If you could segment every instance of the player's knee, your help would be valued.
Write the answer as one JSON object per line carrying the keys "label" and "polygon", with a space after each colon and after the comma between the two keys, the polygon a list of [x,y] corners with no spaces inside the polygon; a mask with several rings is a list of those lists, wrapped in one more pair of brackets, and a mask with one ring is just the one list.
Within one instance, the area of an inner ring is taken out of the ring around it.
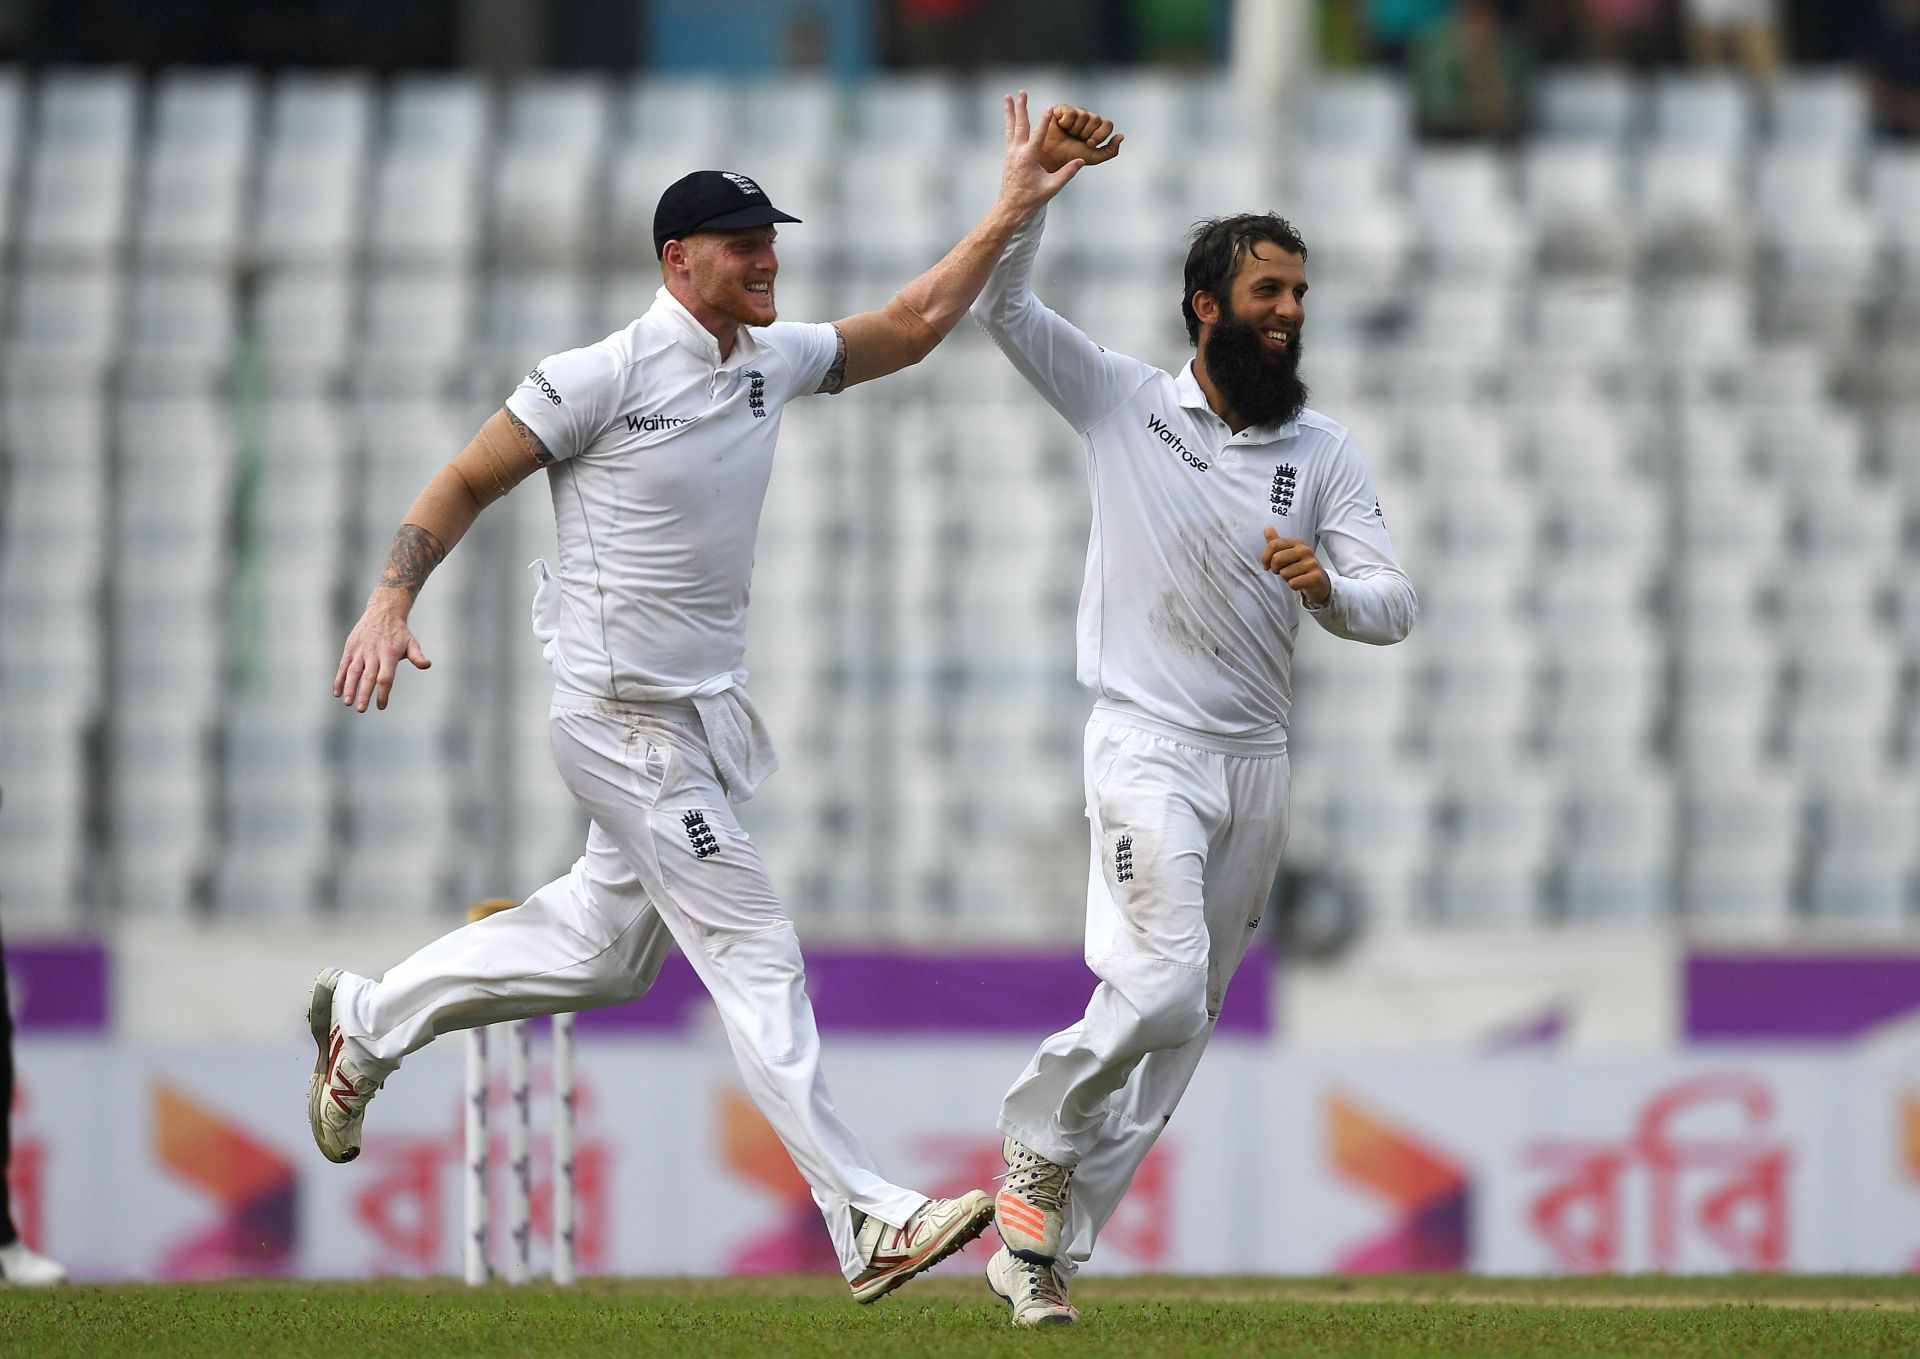
{"label": "player's knee", "polygon": [[1204,976],[1197,973],[1188,976],[1182,968],[1180,977],[1167,979],[1169,984],[1156,988],[1151,998],[1139,1007],[1139,1043],[1148,1051],[1181,1047],[1205,1031],[1208,1020]]}

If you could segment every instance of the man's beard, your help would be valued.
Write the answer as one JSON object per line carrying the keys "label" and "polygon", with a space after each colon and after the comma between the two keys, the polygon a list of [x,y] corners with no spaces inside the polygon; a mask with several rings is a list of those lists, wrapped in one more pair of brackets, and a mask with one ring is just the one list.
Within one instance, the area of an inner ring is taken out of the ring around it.
{"label": "man's beard", "polygon": [[1285,349],[1277,353],[1269,352],[1259,328],[1224,314],[1208,336],[1203,355],[1206,372],[1234,414],[1251,425],[1286,424],[1297,417],[1306,404],[1310,391],[1298,374],[1301,338],[1298,329],[1293,332]]}

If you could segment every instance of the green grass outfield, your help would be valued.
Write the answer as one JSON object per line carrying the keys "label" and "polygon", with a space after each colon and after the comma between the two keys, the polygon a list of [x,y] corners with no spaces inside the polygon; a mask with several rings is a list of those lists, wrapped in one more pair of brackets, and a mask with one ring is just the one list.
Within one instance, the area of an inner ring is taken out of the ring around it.
{"label": "green grass outfield", "polygon": [[547,1285],[471,1290],[451,1281],[77,1286],[42,1292],[0,1289],[0,1353],[11,1359],[73,1355],[299,1355],[303,1356],[590,1355],[656,1356],[920,1355],[980,1359],[1003,1355],[1522,1356],[1920,1356],[1920,1277],[1770,1278],[1595,1278],[1560,1281],[1447,1278],[1284,1279],[1164,1278],[1088,1279],[1075,1286],[1082,1324],[1048,1332],[1018,1332],[980,1280],[963,1276],[921,1280],[871,1306],[859,1308],[833,1279],[597,1280],[564,1291]]}

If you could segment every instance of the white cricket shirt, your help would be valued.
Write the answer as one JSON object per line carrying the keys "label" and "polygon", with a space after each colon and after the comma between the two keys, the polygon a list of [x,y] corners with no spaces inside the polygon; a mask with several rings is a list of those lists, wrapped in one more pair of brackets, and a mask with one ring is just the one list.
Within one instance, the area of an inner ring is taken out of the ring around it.
{"label": "white cricket shirt", "polygon": [[1346,428],[1309,409],[1284,426],[1252,426],[1235,436],[1210,407],[1189,364],[1177,375],[1102,348],[1036,299],[1030,282],[1045,215],[1041,211],[1019,229],[973,309],[977,320],[1032,385],[1083,436],[1094,514],[1078,621],[1078,679],[1105,706],[1248,747],[1283,746],[1290,707],[1290,662],[1303,602],[1283,580],[1261,568],[1265,526],[1312,545],[1333,587],[1329,604],[1309,613],[1337,636],[1380,645],[1405,638],[1418,611],[1414,589],[1395,557],[1374,488]]}
{"label": "white cricket shirt", "polygon": [[599,343],[547,357],[508,398],[507,408],[536,432],[557,461],[548,470],[558,541],[557,599],[548,654],[561,689],[625,704],[679,699],[745,684],[746,611],[757,530],[784,405],[817,389],[837,351],[832,325],[782,323],[739,331],[731,354],[722,361],[717,341],[662,287],[647,313]]}

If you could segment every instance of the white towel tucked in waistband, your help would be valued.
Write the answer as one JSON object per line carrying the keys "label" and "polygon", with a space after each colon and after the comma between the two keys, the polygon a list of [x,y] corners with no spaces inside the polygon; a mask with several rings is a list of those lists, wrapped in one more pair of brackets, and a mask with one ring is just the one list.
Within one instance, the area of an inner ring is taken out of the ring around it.
{"label": "white towel tucked in waistband", "polygon": [[[616,705],[644,713],[649,705],[690,700],[698,714],[717,776],[730,803],[749,801],[763,781],[780,767],[768,730],[744,686],[747,676],[743,670],[708,678],[697,685],[674,686],[623,685]],[[559,588],[544,560],[535,560],[529,567],[537,582],[532,612],[534,634],[543,644],[543,657],[552,665],[559,601]]]}

